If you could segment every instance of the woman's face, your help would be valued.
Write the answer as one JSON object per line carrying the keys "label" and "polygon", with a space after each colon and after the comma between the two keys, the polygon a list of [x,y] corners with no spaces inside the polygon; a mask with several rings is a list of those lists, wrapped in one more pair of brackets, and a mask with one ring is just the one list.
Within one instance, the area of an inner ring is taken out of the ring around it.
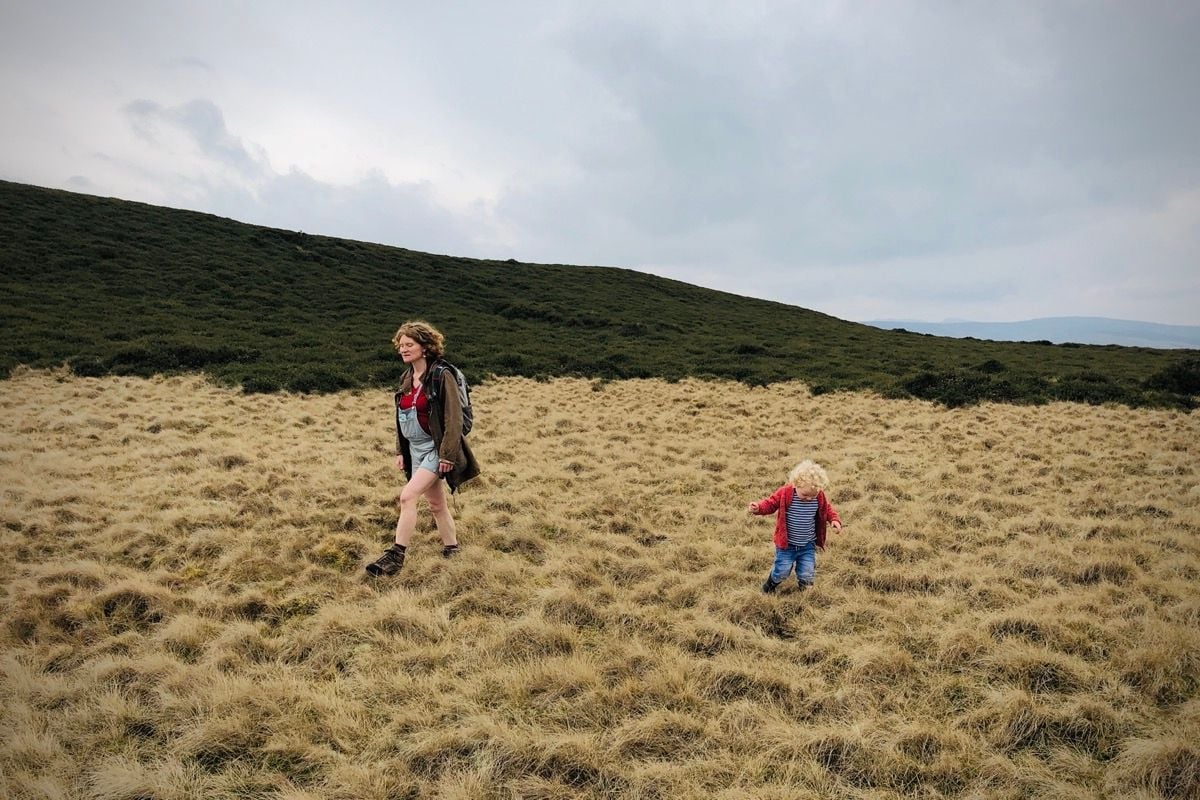
{"label": "woman's face", "polygon": [[423,357],[424,353],[422,346],[418,342],[403,334],[399,339],[397,345],[398,352],[404,363],[409,364]]}

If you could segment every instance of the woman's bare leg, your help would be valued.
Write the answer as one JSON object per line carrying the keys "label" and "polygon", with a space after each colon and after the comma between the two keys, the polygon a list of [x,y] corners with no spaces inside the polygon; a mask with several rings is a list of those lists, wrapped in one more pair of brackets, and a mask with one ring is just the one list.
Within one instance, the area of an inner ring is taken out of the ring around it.
{"label": "woman's bare leg", "polygon": [[455,523],[449,509],[447,500],[442,481],[438,480],[433,483],[424,493],[435,519],[436,525],[444,545],[457,545],[456,528]]}
{"label": "woman's bare leg", "polygon": [[[421,469],[415,469],[411,478],[402,490],[400,497],[400,512],[395,535],[395,543],[407,547],[410,542],[416,526],[418,501],[422,495],[439,484],[439,476],[429,470]],[[440,520],[438,526],[440,531],[442,526]]]}

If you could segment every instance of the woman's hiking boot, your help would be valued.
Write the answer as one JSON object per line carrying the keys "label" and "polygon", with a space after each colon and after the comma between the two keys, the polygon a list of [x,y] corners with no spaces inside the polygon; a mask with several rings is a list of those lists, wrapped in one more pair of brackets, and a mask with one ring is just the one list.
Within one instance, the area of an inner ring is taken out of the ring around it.
{"label": "woman's hiking boot", "polygon": [[459,554],[459,546],[457,543],[450,545],[444,545],[442,549],[442,557],[448,559]]}
{"label": "woman's hiking boot", "polygon": [[367,566],[366,571],[371,575],[376,577],[389,576],[400,571],[404,563],[406,547],[399,545],[393,545],[378,559]]}

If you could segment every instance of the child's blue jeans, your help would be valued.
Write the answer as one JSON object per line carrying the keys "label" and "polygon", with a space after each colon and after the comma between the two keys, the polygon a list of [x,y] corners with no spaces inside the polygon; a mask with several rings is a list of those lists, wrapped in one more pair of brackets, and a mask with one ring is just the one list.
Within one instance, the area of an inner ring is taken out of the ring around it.
{"label": "child's blue jeans", "polygon": [[812,584],[815,577],[815,565],[816,543],[814,541],[798,547],[776,548],[776,555],[770,578],[773,583],[782,583],[795,567],[798,581],[803,584]]}

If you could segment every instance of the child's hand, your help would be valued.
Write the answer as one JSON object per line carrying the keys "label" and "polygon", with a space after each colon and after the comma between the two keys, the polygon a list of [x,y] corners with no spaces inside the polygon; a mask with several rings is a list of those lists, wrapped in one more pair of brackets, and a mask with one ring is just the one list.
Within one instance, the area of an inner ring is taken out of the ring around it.
{"label": "child's hand", "polygon": [[841,521],[831,521],[830,525],[836,532],[840,533],[843,527]]}
{"label": "child's hand", "polygon": [[757,513],[758,509],[758,505],[755,501],[748,504],[748,512],[753,515]]}

